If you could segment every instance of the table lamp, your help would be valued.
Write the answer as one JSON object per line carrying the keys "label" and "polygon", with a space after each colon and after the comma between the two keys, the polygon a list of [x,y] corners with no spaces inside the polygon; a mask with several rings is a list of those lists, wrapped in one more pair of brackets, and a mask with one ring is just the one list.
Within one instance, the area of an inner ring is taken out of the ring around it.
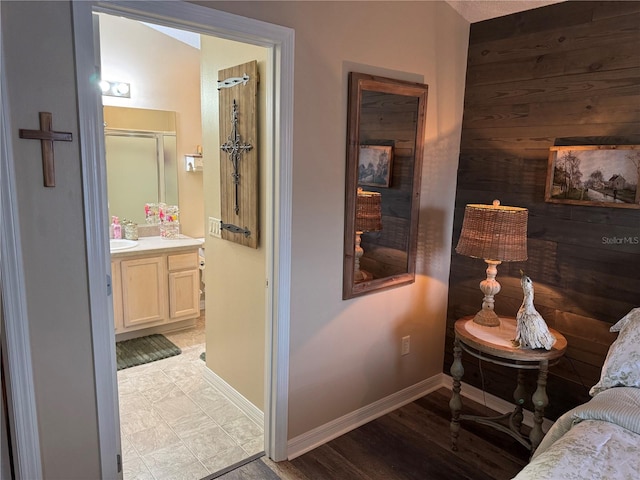
{"label": "table lamp", "polygon": [[486,326],[500,326],[500,321],[494,310],[494,296],[500,292],[501,286],[495,278],[497,274],[497,266],[503,262],[522,261],[527,260],[527,231],[528,209],[519,207],[501,206],[499,200],[494,200],[493,205],[470,204],[466,206],[460,239],[455,249],[457,253],[470,257],[484,259],[488,266],[486,270],[487,278],[480,283],[480,288],[484,296],[481,310],[474,317],[474,323]]}
{"label": "table lamp", "polygon": [[355,251],[354,274],[354,282],[358,283],[372,279],[372,275],[368,272],[364,271],[360,269],[360,259],[365,251],[361,246],[361,235],[366,232],[379,231],[382,229],[381,215],[381,194],[377,192],[363,191],[361,187],[357,189],[355,232]]}

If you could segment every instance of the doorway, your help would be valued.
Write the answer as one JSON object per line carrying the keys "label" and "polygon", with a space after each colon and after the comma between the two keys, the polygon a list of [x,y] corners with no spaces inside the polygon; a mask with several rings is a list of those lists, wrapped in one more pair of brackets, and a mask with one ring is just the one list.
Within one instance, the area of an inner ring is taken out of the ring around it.
{"label": "doorway", "polygon": [[[140,246],[153,243],[159,234],[145,224],[143,207],[151,202],[164,202],[170,208],[175,205],[182,236],[192,239],[204,238],[203,249],[214,258],[214,268],[204,272],[211,305],[218,298],[232,298],[234,270],[249,272],[243,283],[262,283],[265,269],[264,250],[235,249],[236,260],[228,266],[218,252],[229,244],[205,235],[205,216],[220,216],[216,210],[219,183],[216,153],[220,151],[212,120],[218,116],[215,76],[219,67],[246,55],[254,55],[259,59],[266,57],[264,48],[99,12],[101,80],[130,84],[127,97],[103,95],[109,216],[113,215],[139,223]],[[266,311],[262,291],[243,292],[250,305],[257,305],[253,315],[241,315],[217,302],[217,308],[204,309],[196,321],[178,321],[141,329],[144,325],[157,324],[157,311],[168,310],[155,304],[149,306],[149,323],[142,313],[133,325],[119,321],[116,311],[116,340],[161,333],[183,351],[177,356],[117,371],[124,480],[141,477],[170,478],[178,475],[195,479],[203,478],[261,453],[264,445],[264,419],[261,409],[264,396],[264,355],[248,356],[263,349]],[[125,296],[125,264],[140,269],[147,267],[134,263],[156,260],[147,253],[145,257],[111,259],[123,269],[115,268],[113,283],[122,275],[123,295],[129,301],[114,302],[114,308],[124,304],[124,312],[149,298],[147,287],[134,288],[131,283]],[[239,363],[244,363],[245,374],[240,383],[232,377],[231,395],[216,383]],[[203,171],[188,170],[177,160],[201,150],[204,144]],[[224,343],[232,343],[237,351],[250,339],[260,339],[258,345],[245,346],[241,361]],[[247,256],[258,257],[258,265],[252,269],[242,266]],[[236,405],[235,398],[259,391],[254,403],[244,398]],[[235,335],[229,330],[237,325],[252,335]],[[146,283],[157,284],[156,266]],[[215,269],[225,273],[224,282],[218,282]],[[166,239],[162,247],[171,248],[176,242]],[[169,130],[154,133],[153,126]],[[176,254],[168,253],[169,266]]]}
{"label": "doorway", "polygon": [[[267,150],[271,159],[266,172],[268,192],[267,204],[276,208],[267,208],[264,236],[267,261],[266,325],[264,410],[265,452],[273,460],[284,460],[286,456],[286,430],[289,314],[291,194],[293,37],[292,30],[181,2],[136,3],[134,12],[130,4],[123,6],[112,2],[94,7],[95,11],[112,14],[123,14],[137,20],[149,20],[176,28],[188,29],[263,46],[269,49],[269,63],[273,70],[266,79],[272,99],[266,105],[274,122],[267,126]],[[115,391],[113,352],[114,336],[109,327],[110,298],[101,298],[99,275],[107,273],[106,228],[102,224],[106,208],[104,166],[93,158],[102,159],[103,139],[93,120],[102,118],[94,89],[85,79],[90,78],[94,63],[91,46],[92,30],[91,23],[92,5],[74,1],[74,30],[78,65],[79,103],[82,136],[88,140],[83,145],[83,158],[88,247],[92,317],[95,365],[99,405],[99,419],[104,477],[112,477],[114,472],[109,453],[115,449],[115,456],[119,455],[119,435],[117,402],[109,401]]]}

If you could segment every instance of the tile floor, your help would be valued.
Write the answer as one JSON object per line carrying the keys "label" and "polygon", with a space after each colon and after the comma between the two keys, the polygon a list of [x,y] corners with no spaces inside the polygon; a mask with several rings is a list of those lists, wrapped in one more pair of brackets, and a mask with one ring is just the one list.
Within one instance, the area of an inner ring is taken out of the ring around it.
{"label": "tile floor", "polygon": [[204,321],[202,317],[194,328],[164,335],[182,349],[182,355],[119,371],[118,376],[121,432],[124,480],[199,480],[263,450],[263,427],[255,424],[221,394],[203,375],[206,365],[199,357],[204,350]]}

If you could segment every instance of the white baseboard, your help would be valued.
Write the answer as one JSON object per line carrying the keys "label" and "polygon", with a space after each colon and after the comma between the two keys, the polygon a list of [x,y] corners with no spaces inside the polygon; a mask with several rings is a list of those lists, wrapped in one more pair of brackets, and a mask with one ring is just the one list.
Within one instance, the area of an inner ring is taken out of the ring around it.
{"label": "white baseboard", "polygon": [[[501,414],[505,414],[514,410],[514,404],[506,401],[498,397],[488,393],[471,385],[461,382],[461,395],[487,407]],[[523,410],[524,418],[523,423],[529,427],[533,427],[533,413],[527,410]],[[442,386],[450,390],[452,389],[452,383],[453,379],[448,375],[442,374]],[[544,417],[542,426],[545,433],[554,422]]]}
{"label": "white baseboard", "polygon": [[[289,440],[287,447],[288,454],[287,459],[291,460],[373,420],[416,400],[442,387],[452,390],[452,378],[448,375],[442,373],[432,377],[334,420]],[[461,395],[487,407],[501,414],[513,411],[514,405],[502,399],[463,382],[462,381]],[[523,423],[529,427],[533,426],[533,413],[527,410],[523,410]],[[547,431],[554,422],[545,418],[543,422],[543,430]]]}
{"label": "white baseboard", "polygon": [[236,390],[224,380],[211,370],[207,368],[204,371],[204,378],[208,381],[216,388],[231,402],[236,406],[255,423],[261,428],[264,428],[264,413]]}
{"label": "white baseboard", "polygon": [[443,386],[442,374],[438,374],[375,402],[293,438],[288,441],[287,450],[287,458],[291,460],[323,444],[407,404],[432,392]]}

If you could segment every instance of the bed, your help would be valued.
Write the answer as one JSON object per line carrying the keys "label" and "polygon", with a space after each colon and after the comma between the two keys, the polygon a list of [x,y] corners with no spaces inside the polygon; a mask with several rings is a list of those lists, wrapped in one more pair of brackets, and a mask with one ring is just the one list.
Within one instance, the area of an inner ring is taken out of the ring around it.
{"label": "bed", "polygon": [[612,327],[611,332],[619,332],[618,337],[610,347],[601,372],[600,381],[590,389],[591,400],[563,414],[552,426],[536,450],[530,462],[513,480],[575,479],[640,480],[640,308],[635,308]]}

